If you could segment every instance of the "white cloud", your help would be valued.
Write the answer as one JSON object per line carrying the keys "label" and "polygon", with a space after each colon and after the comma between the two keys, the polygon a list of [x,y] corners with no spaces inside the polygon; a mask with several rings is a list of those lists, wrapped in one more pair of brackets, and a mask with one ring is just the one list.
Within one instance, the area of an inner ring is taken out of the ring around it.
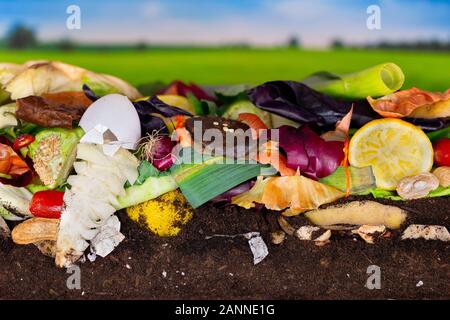
{"label": "white cloud", "polygon": [[152,1],[147,1],[143,6],[143,12],[145,16],[150,17],[157,17],[161,15],[164,11],[164,7],[160,2]]}

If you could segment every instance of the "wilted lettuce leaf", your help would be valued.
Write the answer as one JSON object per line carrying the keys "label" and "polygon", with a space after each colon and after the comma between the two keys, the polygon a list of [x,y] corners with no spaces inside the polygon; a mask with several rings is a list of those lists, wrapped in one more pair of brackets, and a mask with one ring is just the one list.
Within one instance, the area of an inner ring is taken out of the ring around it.
{"label": "wilted lettuce leaf", "polygon": [[[405,200],[402,197],[398,196],[396,192],[394,191],[390,191],[377,188],[369,190],[369,192],[374,198],[381,199],[387,199],[399,201]],[[450,187],[445,188],[441,186],[436,189],[430,192],[426,197],[429,198],[439,197],[450,196]]]}

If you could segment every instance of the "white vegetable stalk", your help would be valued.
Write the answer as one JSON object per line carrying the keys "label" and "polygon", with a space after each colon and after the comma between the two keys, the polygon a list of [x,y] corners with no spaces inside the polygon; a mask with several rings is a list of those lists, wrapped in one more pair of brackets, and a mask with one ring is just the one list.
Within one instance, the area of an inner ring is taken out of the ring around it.
{"label": "white vegetable stalk", "polygon": [[77,159],[82,160],[73,164],[77,175],[70,176],[67,181],[71,185],[71,189],[66,191],[64,197],[64,207],[61,218],[58,235],[55,262],[60,267],[69,266],[78,260],[87,248],[91,240],[95,238],[101,229],[116,210],[117,196],[125,194],[124,185],[127,180],[132,184],[137,180],[139,160],[128,151],[121,148],[112,156],[105,155],[99,145],[87,144],[78,144],[77,149]]}

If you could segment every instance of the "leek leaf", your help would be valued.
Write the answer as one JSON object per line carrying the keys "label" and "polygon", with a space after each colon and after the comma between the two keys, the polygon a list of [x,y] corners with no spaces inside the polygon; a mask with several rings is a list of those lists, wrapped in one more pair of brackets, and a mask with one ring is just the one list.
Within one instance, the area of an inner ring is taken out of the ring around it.
{"label": "leek leaf", "polygon": [[302,82],[318,91],[331,96],[347,99],[363,99],[369,96],[376,97],[387,95],[400,89],[404,82],[405,77],[400,67],[393,63],[385,63],[353,73],[339,75],[324,71],[316,73],[303,80]]}
{"label": "leek leaf", "polygon": [[196,208],[219,195],[242,183],[259,175],[261,171],[261,165],[254,163],[246,163],[234,162],[234,160],[221,157],[214,157],[196,154],[195,156],[200,156],[202,161],[197,161],[191,162],[187,161],[186,155],[193,154],[192,149],[187,148],[183,150],[181,161],[171,167],[170,171],[177,184],[184,195],[191,205]]}

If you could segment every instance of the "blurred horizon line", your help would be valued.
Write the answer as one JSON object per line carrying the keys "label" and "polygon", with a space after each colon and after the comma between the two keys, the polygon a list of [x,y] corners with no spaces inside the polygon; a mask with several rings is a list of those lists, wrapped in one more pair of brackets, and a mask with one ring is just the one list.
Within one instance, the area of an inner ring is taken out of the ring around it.
{"label": "blurred horizon line", "polygon": [[191,41],[181,42],[167,42],[143,40],[131,41],[118,41],[100,42],[79,40],[68,37],[61,37],[55,40],[45,40],[39,39],[34,29],[20,23],[17,23],[12,25],[8,32],[0,38],[0,49],[42,49],[53,50],[57,49],[67,51],[79,49],[86,50],[108,50],[133,49],[137,50],[154,49],[218,49],[222,48],[247,49],[279,49],[283,48],[312,49],[395,49],[420,50],[445,51],[450,51],[450,37],[446,40],[440,39],[436,37],[419,38],[415,40],[404,40],[400,41],[396,40],[381,39],[377,41],[368,41],[361,43],[348,43],[338,37],[331,39],[327,46],[318,46],[304,45],[301,40],[301,35],[290,35],[283,43],[265,44],[257,44],[245,41],[230,41],[218,43],[210,42],[195,42]]}

